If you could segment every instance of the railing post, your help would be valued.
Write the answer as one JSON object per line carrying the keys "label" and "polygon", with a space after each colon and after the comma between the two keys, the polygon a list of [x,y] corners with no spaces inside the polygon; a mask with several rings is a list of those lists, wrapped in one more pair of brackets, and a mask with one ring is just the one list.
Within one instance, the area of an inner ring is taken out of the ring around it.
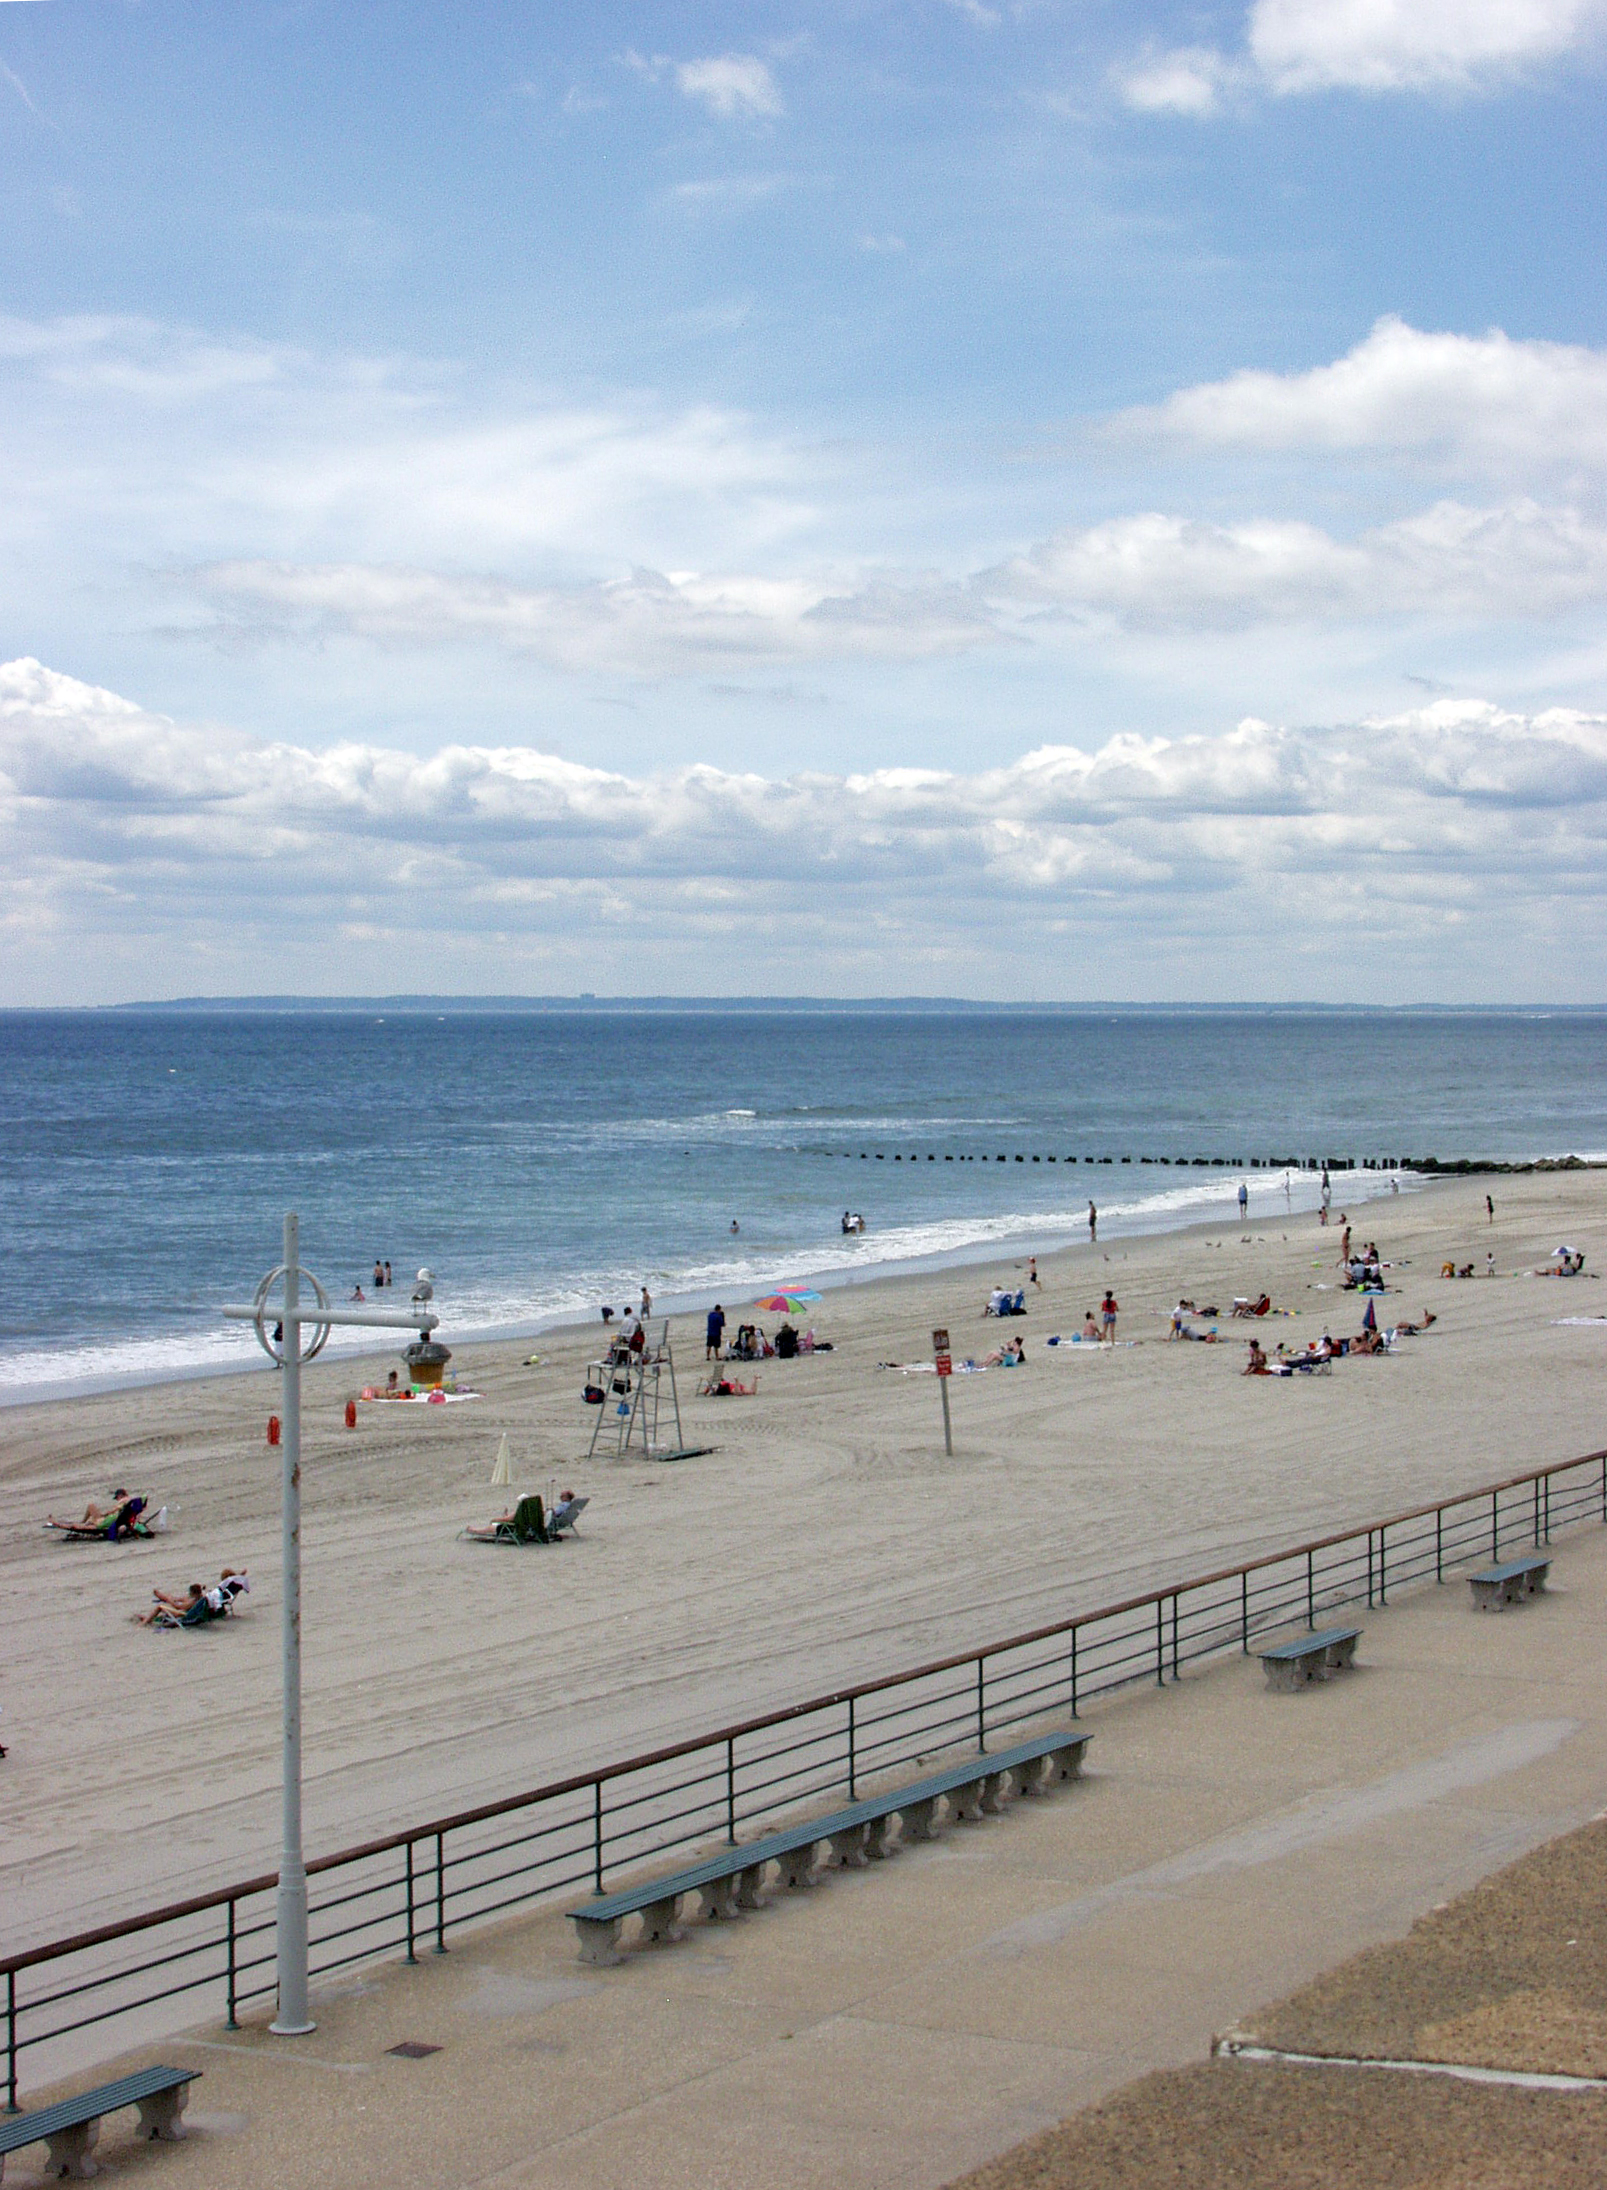
{"label": "railing post", "polygon": [[856,1727],[855,1698],[851,1695],[848,1700],[848,1791],[851,1804],[857,1799],[856,1776]]}
{"label": "railing post", "polygon": [[985,1753],[986,1746],[985,1705],[985,1659],[979,1655],[977,1662],[977,1693],[978,1743],[979,1753]]}
{"label": "railing post", "polygon": [[1307,1608],[1308,1630],[1314,1630],[1314,1552],[1308,1549],[1307,1556]]}
{"label": "railing post", "polygon": [[600,1896],[604,1890],[603,1820],[602,1782],[600,1778],[594,1781],[594,1892]]}
{"label": "railing post", "polygon": [[1443,1563],[1442,1542],[1443,1508],[1436,1508],[1436,1583],[1443,1583]]}
{"label": "railing post", "polygon": [[734,1735],[726,1739],[726,1781],[727,1837],[728,1845],[736,1846],[735,1784]]}
{"label": "railing post", "polygon": [[226,2029],[238,2030],[236,1989],[237,1979],[236,1928],[236,1902],[232,1897],[227,1904],[227,2005]]}
{"label": "railing post", "polygon": [[17,2099],[17,2043],[16,2030],[17,2014],[16,1991],[16,1971],[12,1970],[7,1972],[7,2050],[8,2060],[7,2083],[8,2088],[7,2111],[13,2113],[20,2111]]}
{"label": "railing post", "polygon": [[1544,1485],[1544,1541],[1549,1544],[1550,1540],[1550,1490],[1551,1476],[1549,1471],[1543,1479]]}
{"label": "railing post", "polygon": [[1172,1677],[1175,1683],[1180,1678],[1179,1663],[1179,1594],[1174,1592],[1172,1600]]}
{"label": "railing post", "polygon": [[445,1934],[444,1841],[444,1832],[436,1832],[436,1941],[435,1951],[439,1954],[446,1953]]}
{"label": "railing post", "polygon": [[1156,1675],[1158,1685],[1164,1686],[1165,1680],[1164,1657],[1164,1599],[1158,1596],[1155,1601],[1156,1617]]}
{"label": "railing post", "polygon": [[1374,1582],[1373,1549],[1374,1532],[1370,1527],[1367,1533],[1367,1602],[1370,1610],[1374,1603]]}
{"label": "railing post", "polygon": [[416,1962],[415,1940],[415,1907],[414,1842],[410,1839],[406,1844],[406,1896],[407,1942],[406,1961],[411,1964]]}
{"label": "railing post", "polygon": [[1492,1561],[1499,1561],[1499,1490],[1492,1490]]}
{"label": "railing post", "polygon": [[1379,1530],[1378,1601],[1381,1607],[1387,1603],[1386,1584],[1386,1529],[1382,1525]]}
{"label": "railing post", "polygon": [[1533,1487],[1534,1497],[1534,1539],[1537,1549],[1541,1541],[1541,1531],[1540,1527],[1541,1491],[1540,1479],[1536,1477]]}
{"label": "railing post", "polygon": [[1078,1716],[1078,1652],[1079,1628],[1074,1625],[1071,1631],[1071,1715],[1074,1721]]}
{"label": "railing post", "polygon": [[1241,1612],[1242,1634],[1241,1648],[1243,1654],[1248,1655],[1248,1569],[1241,1570]]}

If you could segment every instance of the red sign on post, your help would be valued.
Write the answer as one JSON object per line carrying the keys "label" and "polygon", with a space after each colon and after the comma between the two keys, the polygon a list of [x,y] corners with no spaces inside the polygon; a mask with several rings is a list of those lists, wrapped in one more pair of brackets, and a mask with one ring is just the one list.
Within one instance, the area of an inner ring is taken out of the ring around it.
{"label": "red sign on post", "polygon": [[948,1330],[943,1328],[933,1330],[933,1337],[936,1371],[940,1377],[949,1377],[952,1373],[952,1363]]}

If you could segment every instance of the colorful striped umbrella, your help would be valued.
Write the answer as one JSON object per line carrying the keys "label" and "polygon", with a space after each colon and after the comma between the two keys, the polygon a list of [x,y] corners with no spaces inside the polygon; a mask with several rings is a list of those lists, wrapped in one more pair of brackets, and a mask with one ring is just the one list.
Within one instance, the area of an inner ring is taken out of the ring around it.
{"label": "colorful striped umbrella", "polygon": [[805,1288],[785,1288],[755,1303],[762,1312],[789,1314],[799,1312],[808,1305],[817,1302],[821,1297],[817,1291]]}

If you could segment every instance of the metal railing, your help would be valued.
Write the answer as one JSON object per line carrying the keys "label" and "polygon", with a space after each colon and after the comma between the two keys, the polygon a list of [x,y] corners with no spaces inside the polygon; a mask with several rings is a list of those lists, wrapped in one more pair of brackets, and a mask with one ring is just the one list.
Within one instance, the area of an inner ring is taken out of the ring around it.
{"label": "metal railing", "polygon": [[[1069,1713],[1136,1681],[1175,1682],[1185,1666],[1228,1651],[1248,1652],[1255,1637],[1356,1604],[1383,1605],[1391,1594],[1591,1518],[1607,1524],[1607,1451],[1599,1451],[869,1681],[311,1861],[311,1972],[321,1978],[388,1954],[445,1953],[448,1933],[564,1890],[603,1890],[607,1877],[696,1845],[727,1841],[785,1811],[855,1799],[876,1777],[975,1747],[1035,1720]],[[190,2006],[216,2000],[232,2030],[242,2008],[274,1993],[274,1875],[267,1874],[3,1958],[7,2106],[15,2111],[21,2058],[58,2070],[180,2025]]]}

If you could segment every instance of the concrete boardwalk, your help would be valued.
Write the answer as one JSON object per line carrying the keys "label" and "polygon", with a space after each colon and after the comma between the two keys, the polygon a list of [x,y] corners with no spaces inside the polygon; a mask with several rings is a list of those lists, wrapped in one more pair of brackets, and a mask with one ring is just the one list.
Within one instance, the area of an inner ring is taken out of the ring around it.
{"label": "concrete boardwalk", "polygon": [[[298,2042],[207,2028],[142,2055],[200,2065],[188,2147],[134,2147],[120,2119],[108,2123],[100,2155],[133,2182],[257,2186],[493,2183],[511,2190],[869,2185],[928,2190],[1149,2069],[1201,2060],[1212,2035],[1521,1854],[1601,1811],[1607,1788],[1607,1531],[1588,1525],[1559,1538],[1550,1595],[1497,1616],[1476,1616],[1460,1579],[1367,1614],[1358,1671],[1298,1696],[1269,1695],[1255,1661],[1235,1660],[1096,1710],[1087,1781],[864,1871],[844,1873],[729,1926],[690,1925],[683,1942],[602,1971],[578,1967],[569,1928],[556,1911],[459,1939],[445,1958],[379,1969],[317,1998],[318,2033]],[[442,2049],[415,2061],[386,2052],[407,2039]],[[7,2183],[39,2178],[12,2161]]]}

